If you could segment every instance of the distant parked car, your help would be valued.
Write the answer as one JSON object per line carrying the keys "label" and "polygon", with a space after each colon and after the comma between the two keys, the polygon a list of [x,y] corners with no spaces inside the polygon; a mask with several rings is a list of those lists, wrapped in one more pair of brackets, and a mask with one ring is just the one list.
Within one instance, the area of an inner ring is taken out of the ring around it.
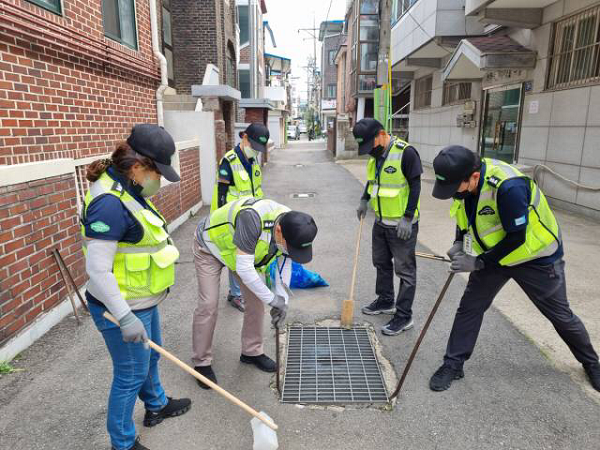
{"label": "distant parked car", "polygon": [[300,136],[298,128],[296,125],[288,125],[287,131],[287,135],[288,139],[297,140],[301,137]]}
{"label": "distant parked car", "polygon": [[307,133],[307,127],[305,123],[300,123],[298,126],[299,132],[300,134]]}

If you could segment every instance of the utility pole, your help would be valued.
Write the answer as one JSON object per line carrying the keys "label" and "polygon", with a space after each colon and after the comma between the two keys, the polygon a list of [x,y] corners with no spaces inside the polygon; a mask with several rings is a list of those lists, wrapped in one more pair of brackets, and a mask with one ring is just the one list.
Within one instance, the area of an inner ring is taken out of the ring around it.
{"label": "utility pole", "polygon": [[[317,37],[316,32],[320,30],[316,26],[316,17],[313,11],[313,28],[306,28],[298,29],[298,34],[302,31],[308,34],[310,37],[303,40],[312,39],[313,41],[313,57],[311,62],[310,60],[307,69],[307,106],[312,104],[313,108],[313,111],[317,112],[318,106],[316,103],[316,97],[315,90],[317,82],[317,68],[316,49],[316,45]],[[312,70],[312,82],[313,88],[311,89],[309,85],[310,81],[309,70]]]}
{"label": "utility pole", "polygon": [[[383,124],[388,132],[391,132],[391,120],[389,117],[392,99],[392,82],[389,70],[391,62],[391,18],[392,0],[379,0],[380,12],[380,25],[377,72],[377,85],[381,87],[387,86],[387,92],[388,102],[384,102],[380,102],[379,107],[379,117],[386,117],[386,123]],[[386,109],[386,103],[387,103],[387,112]]]}

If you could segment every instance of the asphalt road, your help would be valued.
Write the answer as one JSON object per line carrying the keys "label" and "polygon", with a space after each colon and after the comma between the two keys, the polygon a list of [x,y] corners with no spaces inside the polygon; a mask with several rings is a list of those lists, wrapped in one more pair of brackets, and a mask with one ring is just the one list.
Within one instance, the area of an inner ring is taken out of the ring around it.
{"label": "asphalt road", "polygon": [[[416,359],[401,398],[391,412],[373,408],[317,409],[280,404],[270,385],[272,377],[239,363],[241,314],[225,303],[227,276],[222,276],[222,296],[216,333],[214,367],[221,385],[259,410],[265,410],[279,425],[280,449],[373,449],[377,448],[438,449],[598,449],[600,440],[600,406],[575,385],[568,375],[555,371],[538,349],[492,308],[487,314],[473,359],[465,365],[465,379],[456,382],[448,392],[431,393],[427,382],[441,361],[452,320],[465,282],[456,277]],[[14,364],[24,371],[0,377],[0,449],[21,450],[50,449],[110,449],[105,428],[107,395],[111,380],[111,364],[103,342],[89,317],[80,328],[68,317],[27,351]],[[314,216],[319,228],[313,261],[307,268],[318,271],[332,287],[296,293],[291,302],[289,322],[313,323],[324,318],[339,316],[342,300],[348,296],[357,226],[355,210],[363,187],[351,174],[331,160],[322,142],[300,141],[274,153],[264,172],[266,196]],[[135,419],[144,444],[153,450],[252,449],[252,435],[248,416],[213,392],[200,390],[193,379],[163,358],[160,373],[169,396],[189,396],[193,401],[192,410],[184,416],[169,420],[152,429],[142,428],[143,406],[138,402]],[[165,347],[188,362],[191,354],[191,322],[196,300],[196,281],[193,264],[178,265],[177,282],[168,300],[161,305]],[[396,337],[379,336],[383,353],[400,372],[447,274],[444,266],[434,261],[419,260],[417,296],[414,307],[415,329]],[[357,309],[374,299],[375,272],[371,264],[370,237],[372,218],[365,224],[356,291]],[[174,236],[185,261],[192,261],[191,244],[197,216],[178,229]],[[388,317],[364,317],[358,312],[355,319],[370,322],[378,329]],[[274,354],[272,330],[267,332],[266,352]],[[292,193],[315,192],[315,198],[291,199]],[[427,242],[419,242],[419,250],[428,251]]]}

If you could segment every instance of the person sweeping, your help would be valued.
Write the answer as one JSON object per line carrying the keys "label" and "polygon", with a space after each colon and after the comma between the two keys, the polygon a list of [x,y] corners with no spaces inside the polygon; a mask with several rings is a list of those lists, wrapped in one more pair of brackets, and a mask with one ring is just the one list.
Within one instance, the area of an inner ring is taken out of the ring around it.
{"label": "person sweeping", "polygon": [[[119,144],[110,159],[96,161],[89,166],[86,177],[92,184],[86,195],[81,220],[87,271],[89,278],[86,295],[91,315],[106,344],[113,363],[113,379],[108,402],[107,426],[113,450],[149,450],[139,441],[133,419],[134,408],[137,396],[143,401],[146,409],[143,423],[147,428],[157,425],[165,419],[185,414],[191,407],[191,400],[167,397],[160,380],[158,369],[159,354],[143,343],[149,339],[160,345],[162,341],[158,305],[166,299],[169,288],[175,281],[175,263],[180,255],[166,231],[166,221],[148,198],[159,192],[162,176],[174,183],[181,179],[171,165],[171,158],[175,151],[173,139],[163,128],[152,124],[141,124],[134,127],[127,141]],[[107,311],[116,319],[119,325],[113,324],[102,315]]]}
{"label": "person sweeping", "polygon": [[[193,362],[196,371],[215,383],[217,379],[212,366],[213,357],[212,342],[217,319],[219,291],[221,271],[225,266],[232,272],[240,285],[246,304],[242,329],[242,345],[240,362],[253,365],[265,372],[276,372],[276,363],[263,352],[263,325],[265,304],[271,308],[272,323],[278,327],[286,319],[288,291],[291,275],[291,260],[304,264],[312,260],[312,244],[317,232],[317,227],[311,215],[296,211],[269,199],[244,198],[226,204],[201,220],[197,228],[193,248],[198,284],[198,304],[193,317]],[[274,292],[267,287],[261,277],[276,257],[278,268]],[[200,388],[209,389],[207,385],[198,380]]]}

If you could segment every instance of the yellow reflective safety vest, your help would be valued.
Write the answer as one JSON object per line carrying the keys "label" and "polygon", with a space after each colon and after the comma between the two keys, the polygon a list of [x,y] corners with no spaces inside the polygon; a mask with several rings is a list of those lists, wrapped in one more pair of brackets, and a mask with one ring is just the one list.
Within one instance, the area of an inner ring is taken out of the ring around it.
{"label": "yellow reflective safety vest", "polygon": [[[164,298],[164,291],[174,284],[175,278],[175,263],[179,256],[179,251],[172,243],[166,230],[166,222],[151,202],[146,200],[148,204],[155,212],[146,208],[127,192],[121,184],[113,179],[105,171],[99,179],[90,186],[85,198],[82,216],[84,220],[87,209],[93,200],[104,195],[115,195],[143,228],[143,238],[137,243],[118,242],[117,251],[113,265],[113,272],[118,283],[121,294],[132,309],[142,309],[154,306]],[[87,257],[87,240],[83,224],[81,230],[84,240],[84,253]]]}
{"label": "yellow reflective safety vest", "polygon": [[[226,203],[245,197],[263,198],[264,194],[262,188],[262,170],[256,160],[252,163],[251,175],[249,175],[236,152],[234,148],[225,154],[223,157],[229,161],[232,171],[234,183],[229,187],[226,199]],[[215,211],[218,207],[218,174],[217,181],[214,186],[213,195],[211,203],[211,212]]]}
{"label": "yellow reflective safety vest", "polygon": [[231,270],[236,271],[236,256],[237,248],[233,241],[237,216],[242,210],[251,209],[257,212],[261,220],[262,232],[254,252],[254,265],[257,271],[264,273],[269,263],[276,257],[283,255],[278,249],[270,253],[274,227],[277,218],[291,209],[272,200],[264,199],[244,198],[226,204],[212,213],[206,221],[202,235],[203,241],[213,255]]}
{"label": "yellow reflective safety vest", "polygon": [[[397,225],[399,221],[404,215],[408,202],[410,188],[401,168],[402,157],[404,150],[409,144],[401,139],[395,139],[378,172],[377,169],[377,159],[370,156],[367,167],[367,178],[368,186],[367,191],[370,196],[370,205],[377,217],[383,224],[390,225]],[[419,218],[420,199],[413,218],[413,223],[417,222]]]}
{"label": "yellow reflective safety vest", "polygon": [[517,178],[523,178],[529,181],[531,193],[525,243],[503,258],[499,263],[504,266],[513,266],[536,259],[553,255],[558,250],[561,240],[559,226],[544,195],[535,182],[511,165],[498,160],[484,158],[485,168],[485,175],[480,193],[475,215],[469,220],[465,210],[464,201],[455,200],[449,214],[456,219],[458,227],[469,235],[472,242],[472,254],[479,255],[495,246],[507,236],[498,213],[497,198],[497,191],[506,180]]}

